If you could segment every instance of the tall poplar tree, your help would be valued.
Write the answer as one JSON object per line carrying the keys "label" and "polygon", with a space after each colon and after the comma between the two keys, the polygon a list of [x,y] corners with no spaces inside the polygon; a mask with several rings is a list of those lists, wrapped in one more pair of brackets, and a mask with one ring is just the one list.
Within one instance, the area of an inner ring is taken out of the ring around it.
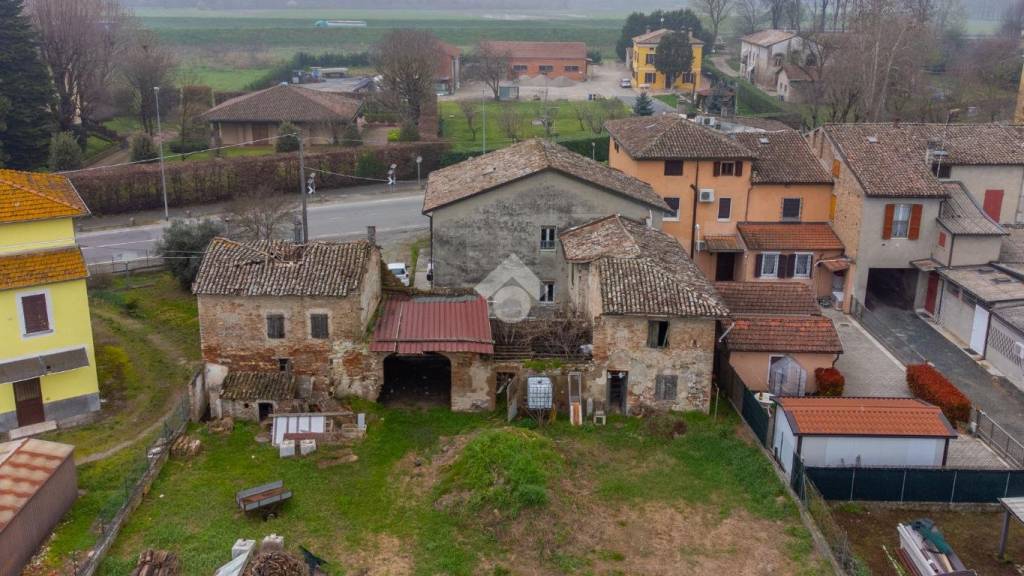
{"label": "tall poplar tree", "polygon": [[0,0],[0,101],[5,101],[5,114],[0,120],[0,162],[9,168],[28,169],[42,167],[47,163],[52,126],[52,117],[47,107],[54,95],[50,76],[40,57],[35,32],[23,10],[23,0]]}

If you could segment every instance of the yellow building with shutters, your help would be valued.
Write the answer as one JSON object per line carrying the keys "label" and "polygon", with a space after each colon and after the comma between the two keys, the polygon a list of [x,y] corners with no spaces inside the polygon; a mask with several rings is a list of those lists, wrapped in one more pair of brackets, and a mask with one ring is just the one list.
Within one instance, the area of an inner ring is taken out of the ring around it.
{"label": "yellow building with shutters", "polygon": [[663,28],[633,38],[633,45],[630,55],[629,65],[632,72],[632,85],[636,90],[653,92],[672,91],[686,92],[691,94],[700,88],[701,71],[703,51],[703,42],[693,36],[692,32],[688,32],[693,54],[691,70],[678,76],[671,85],[668,84],[666,76],[655,68],[655,56],[658,45],[663,37],[674,31]]}
{"label": "yellow building with shutters", "polygon": [[89,210],[68,179],[59,175],[0,170],[0,343],[0,433],[18,429],[18,433],[39,431],[83,419],[101,409],[86,282],[88,270],[75,236],[73,218],[89,214]]}

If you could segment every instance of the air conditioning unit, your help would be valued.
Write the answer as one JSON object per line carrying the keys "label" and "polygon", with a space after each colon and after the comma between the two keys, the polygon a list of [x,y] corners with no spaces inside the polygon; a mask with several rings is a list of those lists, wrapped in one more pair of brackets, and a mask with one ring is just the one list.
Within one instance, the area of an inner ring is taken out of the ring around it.
{"label": "air conditioning unit", "polygon": [[698,198],[700,203],[710,203],[714,201],[714,189],[700,189]]}
{"label": "air conditioning unit", "polygon": [[697,252],[702,252],[706,251],[707,247],[706,241],[702,240],[698,240],[696,241],[696,245],[695,247]]}

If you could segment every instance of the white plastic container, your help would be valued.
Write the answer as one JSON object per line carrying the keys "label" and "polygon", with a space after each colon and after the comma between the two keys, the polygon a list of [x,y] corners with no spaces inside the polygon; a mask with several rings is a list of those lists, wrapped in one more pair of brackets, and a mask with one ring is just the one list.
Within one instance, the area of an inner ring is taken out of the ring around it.
{"label": "white plastic container", "polygon": [[316,451],[316,439],[305,439],[300,441],[300,454],[304,456]]}
{"label": "white plastic container", "polygon": [[279,446],[279,454],[280,458],[289,458],[295,456],[295,442],[291,440],[283,441]]}

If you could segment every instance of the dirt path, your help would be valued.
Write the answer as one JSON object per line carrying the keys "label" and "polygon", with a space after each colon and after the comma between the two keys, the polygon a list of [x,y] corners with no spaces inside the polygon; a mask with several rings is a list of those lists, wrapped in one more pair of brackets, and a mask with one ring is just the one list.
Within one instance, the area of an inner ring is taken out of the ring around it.
{"label": "dirt path", "polygon": [[[91,454],[75,461],[77,465],[87,464],[105,459],[137,443],[144,438],[160,429],[178,407],[185,393],[184,388],[179,386],[174,388],[164,405],[161,416],[154,422],[131,437],[116,444],[102,451]],[[176,363],[180,365],[187,365],[191,362],[178,346],[166,340],[159,333],[147,332],[145,338],[150,345],[164,353]],[[137,331],[144,331],[144,325],[134,318],[117,315],[105,310],[101,307],[92,307],[92,314],[106,321],[119,323]]]}
{"label": "dirt path", "polygon": [[[129,163],[131,160],[131,155],[130,146],[103,157],[87,167],[93,167],[114,166]],[[169,149],[169,143],[175,139],[178,134],[177,130],[165,130],[160,134],[166,146],[164,150],[165,156],[172,154]]]}
{"label": "dirt path", "polygon": [[729,77],[737,77],[740,73],[732,68],[728,62],[728,57],[724,55],[717,55],[710,58],[715,67],[724,74]]}

